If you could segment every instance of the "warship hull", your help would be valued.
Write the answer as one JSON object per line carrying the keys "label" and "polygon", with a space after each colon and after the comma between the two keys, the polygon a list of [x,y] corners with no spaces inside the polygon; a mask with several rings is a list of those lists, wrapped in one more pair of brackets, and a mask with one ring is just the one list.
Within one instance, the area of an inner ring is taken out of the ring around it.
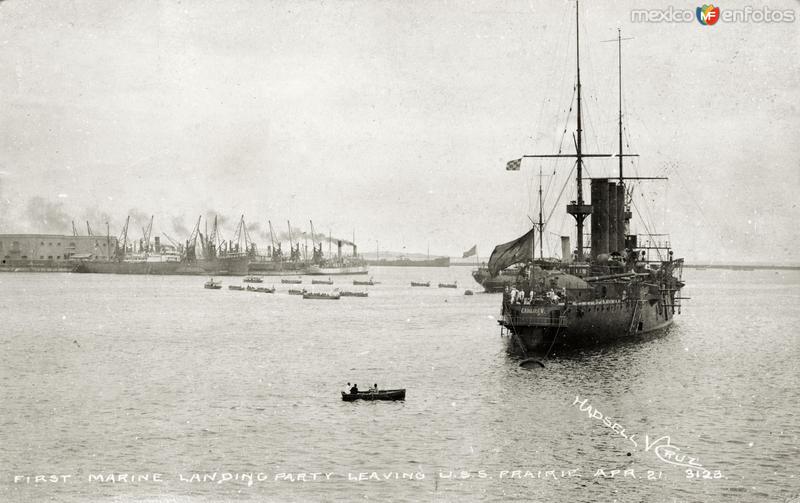
{"label": "warship hull", "polygon": [[499,323],[509,331],[508,348],[510,352],[523,354],[548,352],[552,348],[571,349],[592,347],[619,340],[640,340],[644,335],[666,328],[672,324],[674,316],[674,308],[666,307],[662,302],[643,300],[602,300],[549,306],[505,305],[503,316]]}
{"label": "warship hull", "polygon": [[485,292],[492,293],[501,292],[515,284],[517,279],[517,271],[513,271],[509,272],[503,271],[498,276],[491,276],[486,268],[480,268],[472,272],[472,276],[475,281],[483,287]]}
{"label": "warship hull", "polygon": [[315,265],[311,265],[303,272],[308,275],[322,275],[326,276],[337,275],[355,275],[368,274],[368,265],[356,265],[334,266],[328,267]]}

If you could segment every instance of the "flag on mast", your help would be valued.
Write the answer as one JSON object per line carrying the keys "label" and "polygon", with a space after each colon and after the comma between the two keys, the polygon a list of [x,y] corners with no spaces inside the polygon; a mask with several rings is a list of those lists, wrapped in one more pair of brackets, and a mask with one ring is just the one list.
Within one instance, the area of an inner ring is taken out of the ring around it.
{"label": "flag on mast", "polygon": [[473,245],[470,249],[464,252],[463,253],[462,258],[467,258],[472,256],[476,254],[476,249],[477,245]]}
{"label": "flag on mast", "polygon": [[522,159],[518,159],[507,162],[506,169],[507,170],[520,170],[521,163]]}
{"label": "flag on mast", "polygon": [[512,241],[496,246],[491,255],[488,264],[488,270],[492,276],[496,276],[500,271],[513,264],[520,263],[533,258],[533,246],[536,229],[533,228],[522,236]]}

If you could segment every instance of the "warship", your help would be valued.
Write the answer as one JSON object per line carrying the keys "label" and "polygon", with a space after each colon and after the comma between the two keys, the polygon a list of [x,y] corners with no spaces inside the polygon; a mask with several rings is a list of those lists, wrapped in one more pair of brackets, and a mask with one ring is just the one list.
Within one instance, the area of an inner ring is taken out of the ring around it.
{"label": "warship", "polygon": [[488,266],[484,265],[472,271],[472,278],[483,287],[485,292],[490,293],[502,292],[507,288],[514,286],[518,280],[518,276],[522,270],[522,266],[516,265],[505,269],[494,275],[489,272]]}
{"label": "warship", "polygon": [[[626,182],[654,178],[626,177],[623,172],[623,158],[638,154],[623,153],[621,31],[617,38],[619,57],[619,150],[616,155],[584,152],[581,102],[579,6],[576,1],[576,131],[574,137],[575,153],[525,155],[507,163],[506,170],[520,170],[523,158],[550,158],[567,157],[575,159],[577,199],[567,205],[567,213],[575,219],[577,247],[573,254],[567,237],[562,237],[562,261],[549,271],[536,266],[532,260],[536,231],[535,227],[519,238],[495,247],[488,264],[488,271],[494,277],[512,264],[524,264],[514,284],[504,289],[499,323],[508,335],[508,350],[515,353],[548,353],[555,348],[583,348],[615,340],[637,340],[646,334],[669,327],[680,310],[683,259],[675,258],[668,239],[663,241],[655,234],[649,233],[640,241],[638,234],[629,234],[632,194]],[[584,159],[618,157],[620,174],[613,178],[591,178],[591,200],[584,201],[582,186]],[[591,223],[591,240],[589,250],[584,245],[584,222],[587,217]]]}

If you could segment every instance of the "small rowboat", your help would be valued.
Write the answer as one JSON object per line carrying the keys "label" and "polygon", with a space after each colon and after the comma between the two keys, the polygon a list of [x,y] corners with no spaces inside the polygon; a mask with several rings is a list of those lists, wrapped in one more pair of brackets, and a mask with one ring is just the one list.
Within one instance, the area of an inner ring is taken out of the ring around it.
{"label": "small rowboat", "polygon": [[262,278],[258,276],[251,275],[246,277],[241,281],[248,283],[261,283],[263,282]]}
{"label": "small rowboat", "polygon": [[333,284],[333,280],[329,278],[328,280],[320,279],[321,280],[312,279],[312,284],[318,284],[331,285]]}
{"label": "small rowboat", "polygon": [[365,292],[351,291],[342,291],[341,293],[340,291],[340,296],[345,297],[368,297],[368,292],[364,291]]}
{"label": "small rowboat", "polygon": [[204,288],[209,289],[221,289],[222,287],[222,283],[217,281],[212,280],[214,279],[210,279],[204,284]]}
{"label": "small rowboat", "polygon": [[416,282],[412,281],[411,284],[412,287],[430,287],[430,281],[426,282]]}
{"label": "small rowboat", "polygon": [[457,283],[455,282],[453,283],[439,283],[438,286],[440,288],[453,288],[453,289],[457,288]]}
{"label": "small rowboat", "polygon": [[266,287],[257,287],[255,290],[256,292],[273,294],[274,292],[275,294],[275,287],[273,286],[272,288]]}
{"label": "small rowboat", "polygon": [[464,295],[469,296],[475,295],[474,294],[474,292],[472,290],[468,289],[466,291],[465,289]]}
{"label": "small rowboat", "polygon": [[373,286],[376,284],[371,277],[369,280],[353,280],[353,285],[360,286]]}
{"label": "small rowboat", "polygon": [[282,284],[300,284],[302,283],[302,279],[292,279],[282,278],[281,281]]}
{"label": "small rowboat", "polygon": [[340,299],[340,292],[325,293],[327,292],[303,292],[303,299],[331,300],[336,300]]}
{"label": "small rowboat", "polygon": [[289,289],[288,292],[289,295],[304,295],[306,292],[306,290],[304,289]]}
{"label": "small rowboat", "polygon": [[245,291],[244,290],[246,289],[244,287],[237,285],[229,285],[229,290]]}
{"label": "small rowboat", "polygon": [[381,400],[391,401],[396,400],[405,400],[405,389],[396,389],[394,390],[380,390],[376,392],[359,392],[355,394],[342,392],[342,400],[345,401],[366,400],[370,401]]}

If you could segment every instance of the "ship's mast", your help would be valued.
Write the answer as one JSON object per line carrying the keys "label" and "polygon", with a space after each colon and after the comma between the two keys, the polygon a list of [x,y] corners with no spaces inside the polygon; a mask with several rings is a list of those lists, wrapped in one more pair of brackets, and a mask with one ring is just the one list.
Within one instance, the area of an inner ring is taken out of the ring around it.
{"label": "ship's mast", "polygon": [[[580,52],[579,29],[579,1],[576,0],[576,63],[577,85],[577,134],[576,145],[577,167],[577,202],[579,205],[583,204],[582,175],[582,127],[581,90],[580,67]],[[582,221],[579,221],[579,229],[582,228]],[[579,232],[579,242],[582,241],[581,236]]]}
{"label": "ship's mast", "polygon": [[542,169],[540,165],[539,182],[539,214],[538,225],[539,235],[540,255],[540,259],[543,259],[543,222],[542,217],[543,209],[542,186]]}
{"label": "ship's mast", "polygon": [[568,213],[572,214],[576,221],[577,261],[583,262],[583,224],[585,219],[591,212],[591,207],[587,207],[584,203],[583,197],[582,176],[582,160],[583,156],[582,147],[582,111],[581,88],[580,70],[579,7],[579,0],[576,0],[576,52],[577,120],[576,145],[577,181],[577,200],[575,205],[568,205]]}
{"label": "ship's mast", "polygon": [[621,29],[618,28],[618,85],[619,83],[618,92],[618,98],[619,109],[618,120],[619,146],[619,184],[624,186],[623,177],[623,142],[622,119],[622,89],[621,78],[622,80],[621,71]]}
{"label": "ship's mast", "polygon": [[[621,171],[622,157],[637,156],[637,154],[623,154],[620,146],[620,153],[616,154],[594,153],[587,153],[583,152],[582,88],[580,73],[579,0],[576,0],[576,79],[577,113],[576,133],[573,137],[576,150],[575,154],[568,153],[544,154],[527,154],[506,164],[506,170],[519,170],[523,158],[575,158],[577,169],[577,199],[570,202],[567,206],[567,213],[573,216],[576,222],[577,240],[576,254],[578,262],[584,262],[584,237],[583,230],[584,220],[592,214],[592,205],[584,202],[582,185],[583,175],[583,158],[608,158],[616,156],[620,156],[620,178],[624,178]],[[627,218],[628,212],[624,212]]]}
{"label": "ship's mast", "polygon": [[[525,157],[575,157],[577,168],[577,200],[567,205],[567,212],[576,219],[577,262],[582,262],[584,258],[584,242],[583,227],[584,221],[592,212],[592,207],[584,202],[583,195],[582,178],[583,158],[588,155],[583,153],[582,144],[583,129],[582,124],[582,109],[580,67],[579,9],[579,1],[576,0],[576,84],[577,106],[577,130],[574,138],[576,150],[575,156],[567,154],[524,156]],[[589,157],[601,157],[606,155],[600,154],[588,154]]]}
{"label": "ship's mast", "polygon": [[622,223],[622,228],[617,230],[624,236],[621,238],[623,248],[627,240],[627,236],[630,231],[629,225],[630,219],[630,214],[626,205],[627,199],[624,182],[623,165],[623,141],[622,108],[622,91],[621,52],[621,29],[618,28],[618,99],[619,112],[618,114],[619,168],[619,184],[622,188],[623,199],[617,203],[623,205],[622,212],[623,216]]}

